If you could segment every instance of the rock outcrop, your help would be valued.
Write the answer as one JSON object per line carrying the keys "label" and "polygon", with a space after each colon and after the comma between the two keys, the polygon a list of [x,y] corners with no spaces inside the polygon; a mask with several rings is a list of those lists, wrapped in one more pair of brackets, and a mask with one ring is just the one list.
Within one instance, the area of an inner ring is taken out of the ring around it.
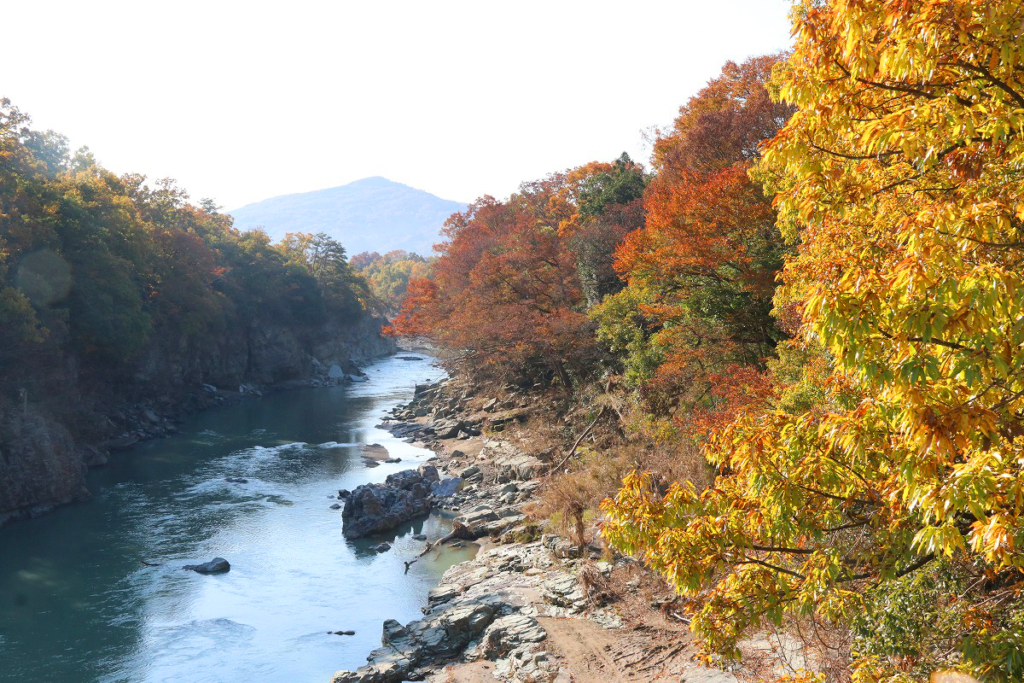
{"label": "rock outcrop", "polygon": [[344,537],[354,539],[389,530],[402,523],[428,514],[433,506],[431,495],[433,485],[439,482],[437,468],[425,464],[417,470],[406,470],[388,476],[384,483],[359,485],[346,499],[342,515]]}
{"label": "rock outcrop", "polygon": [[43,514],[56,505],[83,500],[89,495],[85,485],[86,465],[81,455],[76,451],[73,439],[66,428],[29,406],[25,409],[12,411],[0,425],[0,525],[12,518]]}
{"label": "rock outcrop", "polygon": [[[381,647],[370,653],[367,665],[355,671],[339,671],[331,683],[395,683],[406,680],[419,680],[447,662],[486,659],[495,661],[505,680],[552,680],[558,672],[557,663],[543,650],[547,634],[537,619],[541,616],[563,617],[581,614],[588,608],[588,602],[575,577],[561,566],[543,542],[499,546],[481,553],[476,559],[453,567],[447,571],[438,586],[431,591],[424,618],[402,625],[392,619],[384,622]],[[602,614],[609,626],[618,626],[615,616]],[[538,594],[542,601],[534,602]]]}
{"label": "rock outcrop", "polygon": [[[395,352],[395,340],[381,336],[382,319],[367,315],[350,321],[335,321],[319,327],[295,329],[287,325],[254,325],[246,329],[231,329],[191,342],[173,333],[155,335],[121,373],[101,372],[76,358],[58,358],[44,369],[33,369],[31,375],[4,377],[14,393],[0,396],[0,522],[42,513],[56,506],[87,498],[84,475],[87,467],[105,465],[108,452],[128,449],[145,440],[174,433],[180,416],[244,396],[260,396],[261,387],[276,384],[310,385],[310,381],[336,382],[362,378],[356,363]],[[329,378],[332,366],[341,369],[340,379]]]}

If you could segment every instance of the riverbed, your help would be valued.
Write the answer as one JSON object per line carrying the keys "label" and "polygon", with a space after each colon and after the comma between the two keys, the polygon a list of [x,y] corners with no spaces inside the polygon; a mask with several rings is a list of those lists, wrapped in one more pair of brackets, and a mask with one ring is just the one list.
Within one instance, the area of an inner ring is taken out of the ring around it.
{"label": "riverbed", "polygon": [[[433,455],[374,427],[387,410],[412,398],[414,384],[444,376],[428,357],[402,353],[367,366],[368,382],[341,387],[294,390],[207,411],[186,421],[180,434],[113,455],[108,467],[90,473],[91,501],[0,529],[0,681],[63,683],[141,681],[325,683],[336,669],[356,669],[380,642],[381,622],[390,617],[404,623],[418,616],[428,591],[450,565],[472,557],[473,548],[428,554],[404,574],[403,560],[413,558],[424,545],[412,536],[422,532],[435,539],[449,524],[438,516],[404,526],[384,538],[395,546],[387,553],[370,550],[381,538],[351,542],[341,536],[341,510],[330,510],[338,490],[384,479],[388,474],[420,464]],[[227,557],[233,567],[227,575],[203,576],[180,569],[185,564],[205,561],[215,556]],[[369,466],[362,456],[362,444],[381,443],[401,463]],[[354,637],[327,633],[352,630]]]}

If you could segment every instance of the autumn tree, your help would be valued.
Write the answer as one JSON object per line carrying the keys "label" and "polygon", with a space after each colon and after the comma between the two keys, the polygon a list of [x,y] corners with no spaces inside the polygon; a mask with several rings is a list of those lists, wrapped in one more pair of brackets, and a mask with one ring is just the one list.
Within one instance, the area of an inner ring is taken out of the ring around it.
{"label": "autumn tree", "polygon": [[682,107],[672,129],[657,139],[654,150],[655,175],[645,193],[646,226],[629,235],[616,254],[615,266],[628,283],[627,289],[604,303],[594,314],[601,325],[601,338],[624,357],[628,380],[641,388],[651,409],[685,418],[699,408],[722,404],[722,387],[745,374],[736,369],[761,365],[784,335],[770,316],[772,296],[785,247],[775,223],[775,212],[759,181],[748,175],[762,143],[782,127],[792,108],[771,101],[766,83],[778,57],[768,56],[725,65],[723,72]]}
{"label": "autumn tree", "polygon": [[612,163],[594,162],[571,170],[567,173],[561,186],[549,202],[548,211],[557,218],[560,237],[576,255],[577,277],[588,307],[597,306],[608,296],[621,290],[623,283],[613,268],[615,251],[627,235],[644,225],[643,195],[650,178],[641,165],[634,163],[628,154],[624,153]]}
{"label": "autumn tree", "polygon": [[290,264],[304,267],[311,273],[327,306],[340,314],[353,314],[365,308],[366,300],[369,295],[369,289],[365,280],[355,273],[349,265],[345,249],[342,244],[325,233],[312,234],[304,233],[288,233],[279,245],[279,249],[289,260]]}
{"label": "autumn tree", "polygon": [[141,354],[158,346],[167,354],[196,353],[226,329],[252,330],[265,323],[312,326],[365,314],[366,283],[349,269],[342,246],[325,236],[309,236],[299,255],[274,244],[265,233],[234,230],[231,217],[220,213],[213,202],[191,203],[188,194],[169,179],[150,181],[140,174],[117,175],[102,167],[85,148],[72,155],[62,135],[32,130],[30,119],[6,100],[0,100],[0,368],[4,377],[0,393],[50,375],[46,368],[72,366],[83,379],[129,380]]}
{"label": "autumn tree", "polygon": [[397,311],[405,297],[410,280],[426,278],[431,274],[430,261],[418,254],[401,250],[394,250],[383,255],[376,252],[363,252],[352,257],[350,264],[353,269],[367,280],[371,292],[375,300],[387,311],[392,313]]}
{"label": "autumn tree", "polygon": [[[567,389],[596,370],[602,352],[594,337],[594,325],[586,314],[587,302],[581,275],[589,264],[610,264],[613,251],[630,224],[621,219],[619,197],[628,203],[635,201],[645,182],[642,171],[626,157],[613,164],[594,164],[524,185],[505,202],[487,196],[472,204],[466,212],[454,214],[446,224],[439,257],[433,267],[433,281],[413,280],[393,329],[400,334],[427,334],[451,349],[462,351],[464,360],[480,370],[525,382],[557,383]],[[579,236],[589,230],[604,231],[617,236],[603,240],[603,252],[587,253],[580,248]]]}
{"label": "autumn tree", "polygon": [[[544,213],[545,205],[559,179],[553,178],[524,186],[505,203],[486,197],[471,205],[466,212],[454,214],[446,224],[441,255],[434,267],[436,288],[426,311],[415,311],[414,304],[428,301],[417,295],[430,289],[417,283],[396,322],[396,329],[404,333],[423,331],[449,347],[461,350],[470,363],[505,376],[547,381],[556,377],[565,386],[571,386],[570,371],[582,369],[582,363],[574,363],[572,348],[587,349],[590,334],[588,318],[578,310],[581,300],[572,257],[559,240],[557,228]],[[420,330],[411,329],[413,319],[425,324]]]}
{"label": "autumn tree", "polygon": [[1024,471],[1024,208],[1024,46],[1020,40],[1024,6],[1011,1],[917,0],[906,2],[805,1],[794,10],[795,51],[777,74],[779,94],[799,110],[769,146],[763,171],[777,185],[780,225],[797,251],[785,268],[776,310],[797,307],[802,324],[796,349],[814,361],[777,373],[775,392],[717,433],[705,453],[721,474],[707,492],[676,484],[664,495],[643,475],[632,476],[609,509],[608,537],[621,547],[642,555],[684,594],[700,599],[692,626],[711,648],[733,654],[739,637],[765,620],[780,623],[787,614],[855,628],[854,681],[922,681],[933,668],[956,665],[988,681],[1014,681],[1024,677],[1024,611],[1018,606],[1024,568]]}

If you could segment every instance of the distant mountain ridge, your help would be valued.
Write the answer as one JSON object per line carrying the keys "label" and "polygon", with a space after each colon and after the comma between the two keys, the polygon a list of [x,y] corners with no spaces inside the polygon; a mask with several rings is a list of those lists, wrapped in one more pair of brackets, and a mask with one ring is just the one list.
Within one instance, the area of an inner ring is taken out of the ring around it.
{"label": "distant mountain ridge", "polygon": [[433,245],[440,241],[440,230],[444,222],[452,213],[463,211],[468,207],[464,203],[442,199],[428,192],[377,176],[359,180],[337,187],[270,198],[228,212],[235,218],[235,227],[244,230],[261,227],[276,241],[289,232],[326,233],[341,242],[350,256],[365,251],[376,251],[382,254],[397,248],[427,256],[431,255]]}

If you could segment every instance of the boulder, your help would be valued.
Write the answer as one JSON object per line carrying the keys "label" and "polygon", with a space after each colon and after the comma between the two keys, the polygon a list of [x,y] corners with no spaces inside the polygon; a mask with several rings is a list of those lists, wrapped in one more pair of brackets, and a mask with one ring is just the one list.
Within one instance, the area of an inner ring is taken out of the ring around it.
{"label": "boulder", "polygon": [[348,539],[354,539],[389,530],[405,522],[427,514],[432,509],[431,488],[439,480],[436,468],[430,465],[424,465],[418,470],[406,470],[388,476],[384,483],[360,485],[346,499],[342,515],[344,536]]}
{"label": "boulder", "polygon": [[431,491],[432,495],[438,498],[444,498],[449,497],[458,492],[462,483],[462,478],[454,477],[456,478],[446,478],[434,484]]}
{"label": "boulder", "polygon": [[458,435],[466,426],[464,422],[457,420],[440,419],[433,423],[433,430],[438,439],[449,439],[456,438]]}
{"label": "boulder", "polygon": [[481,481],[483,477],[482,472],[478,466],[473,465],[467,468],[460,473],[460,478],[467,481]]}
{"label": "boulder", "polygon": [[492,622],[484,633],[480,643],[481,653],[487,658],[492,660],[507,656],[513,650],[525,643],[535,643],[545,640],[547,636],[546,632],[535,619],[527,615],[517,613],[500,617]]}
{"label": "boulder", "polygon": [[184,565],[183,570],[190,570],[202,574],[215,574],[228,572],[230,569],[230,564],[225,558],[217,557],[205,563],[194,565]]}

